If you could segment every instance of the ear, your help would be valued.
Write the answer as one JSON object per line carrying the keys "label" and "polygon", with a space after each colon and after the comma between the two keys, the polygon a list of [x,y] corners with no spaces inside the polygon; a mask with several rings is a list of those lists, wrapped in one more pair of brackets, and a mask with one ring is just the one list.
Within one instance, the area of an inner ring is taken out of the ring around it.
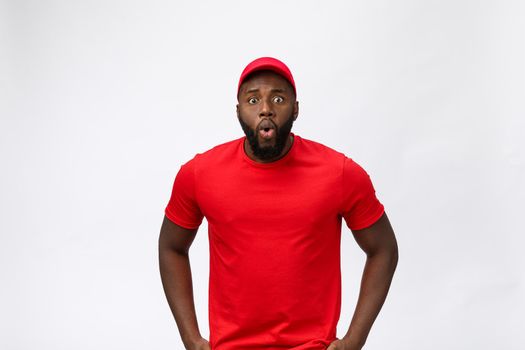
{"label": "ear", "polygon": [[293,120],[295,121],[297,119],[299,112],[299,102],[297,101],[295,101],[293,109]]}

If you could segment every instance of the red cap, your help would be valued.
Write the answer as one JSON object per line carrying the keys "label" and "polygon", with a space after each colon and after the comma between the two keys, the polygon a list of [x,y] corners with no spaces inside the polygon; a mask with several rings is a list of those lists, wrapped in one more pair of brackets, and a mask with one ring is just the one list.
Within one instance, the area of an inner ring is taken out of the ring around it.
{"label": "red cap", "polygon": [[241,75],[239,81],[237,95],[239,92],[241,85],[248,75],[257,71],[264,70],[270,70],[284,77],[292,86],[294,90],[294,93],[296,93],[296,89],[294,80],[290,70],[283,62],[277,59],[270,57],[260,57],[251,62],[246,66]]}

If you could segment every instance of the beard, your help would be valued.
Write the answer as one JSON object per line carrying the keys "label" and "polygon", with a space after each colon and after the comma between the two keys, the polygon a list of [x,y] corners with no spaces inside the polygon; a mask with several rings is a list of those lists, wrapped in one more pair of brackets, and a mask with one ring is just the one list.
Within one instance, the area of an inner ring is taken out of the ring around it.
{"label": "beard", "polygon": [[280,128],[271,119],[267,119],[273,124],[276,136],[276,140],[275,145],[267,146],[261,146],[257,137],[259,130],[257,126],[255,130],[250,128],[243,120],[240,115],[238,119],[255,157],[261,160],[270,160],[279,156],[282,152],[286,144],[286,142],[290,134],[294,120],[292,114]]}

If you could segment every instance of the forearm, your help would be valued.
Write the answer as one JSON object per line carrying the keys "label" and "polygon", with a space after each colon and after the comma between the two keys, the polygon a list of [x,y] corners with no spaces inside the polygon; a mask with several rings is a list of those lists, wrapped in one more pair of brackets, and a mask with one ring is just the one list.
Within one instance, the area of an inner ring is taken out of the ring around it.
{"label": "forearm", "polygon": [[357,349],[361,349],[365,343],[371,328],[386,298],[397,263],[398,256],[397,249],[392,251],[378,253],[374,255],[368,255],[362,277],[359,296],[355,311],[348,331],[343,338],[352,350]]}
{"label": "forearm", "polygon": [[186,349],[193,349],[202,338],[198,328],[198,324],[195,311],[190,263],[188,254],[181,254],[168,249],[159,249],[159,256],[160,273],[165,294],[169,305],[175,319],[183,342]]}

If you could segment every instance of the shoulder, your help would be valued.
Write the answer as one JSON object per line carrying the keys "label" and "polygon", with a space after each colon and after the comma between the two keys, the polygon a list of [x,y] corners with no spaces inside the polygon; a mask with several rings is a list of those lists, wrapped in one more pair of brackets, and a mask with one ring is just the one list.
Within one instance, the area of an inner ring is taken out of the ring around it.
{"label": "shoulder", "polygon": [[351,179],[354,181],[367,181],[369,178],[369,176],[365,169],[351,158],[345,157],[343,169],[343,173],[345,178],[347,179]]}
{"label": "shoulder", "polygon": [[236,157],[238,150],[242,143],[245,137],[242,137],[237,139],[222,143],[211,148],[205,151],[198,153],[191,159],[184,164],[183,163],[183,167],[193,168],[191,169],[205,167],[220,163],[226,161],[230,161]]}
{"label": "shoulder", "polygon": [[328,160],[337,160],[342,161],[345,157],[344,153],[338,151],[330,147],[318,142],[301,137],[297,135],[295,136],[298,137],[301,147],[301,152],[314,156],[322,157]]}
{"label": "shoulder", "polygon": [[301,149],[306,154],[316,158],[321,162],[328,163],[340,167],[345,176],[345,177],[358,178],[367,177],[368,175],[364,169],[353,159],[342,152],[318,142],[300,137]]}
{"label": "shoulder", "polygon": [[323,167],[328,167],[331,171],[335,171],[341,175],[347,159],[349,159],[345,154],[341,152],[319,142],[303,138],[299,138],[301,153],[303,159],[307,159]]}

